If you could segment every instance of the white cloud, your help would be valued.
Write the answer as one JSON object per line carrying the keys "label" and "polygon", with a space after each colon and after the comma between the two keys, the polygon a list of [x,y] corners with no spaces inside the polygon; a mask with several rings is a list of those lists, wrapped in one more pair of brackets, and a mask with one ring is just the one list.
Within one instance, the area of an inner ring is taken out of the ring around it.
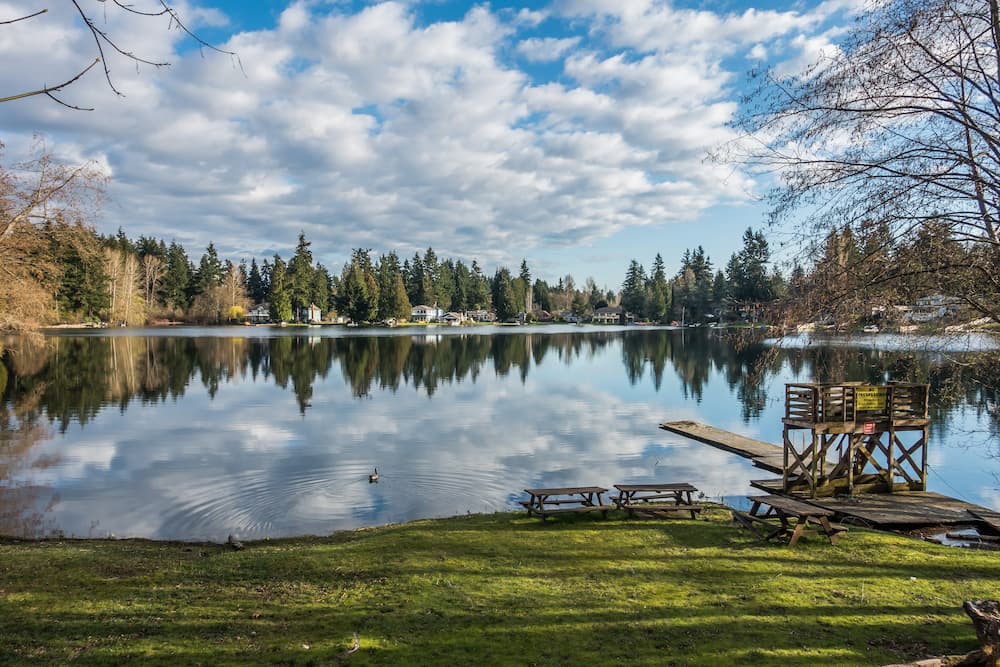
{"label": "white cloud", "polygon": [[[178,239],[196,256],[212,240],[226,256],[288,252],[300,229],[307,230],[318,258],[336,271],[353,246],[409,253],[432,245],[441,255],[509,263],[556,246],[592,243],[627,227],[695,219],[706,207],[742,200],[752,183],[704,160],[708,149],[729,138],[738,76],[722,59],[737,52],[764,58],[780,42],[788,59],[807,58],[832,37],[815,29],[822,17],[847,10],[850,0],[829,0],[813,13],[748,9],[735,15],[676,8],[668,2],[567,0],[537,11],[492,11],[486,6],[472,6],[461,20],[423,24],[407,2],[381,2],[351,13],[343,5],[294,2],[281,13],[274,29],[239,33],[221,46],[239,52],[242,69],[226,56],[202,54],[165,25],[108,11],[108,29],[127,37],[127,47],[173,65],[160,71],[115,58],[112,73],[125,98],[114,98],[95,70],[64,93],[69,103],[98,107],[94,113],[72,113],[41,97],[4,107],[4,142],[13,148],[37,130],[46,133],[52,148],[105,162],[115,175],[101,229]],[[73,75],[93,47],[72,11],[59,8],[25,26],[4,29],[0,91],[17,90]],[[559,81],[537,81],[508,61],[513,53],[535,62],[563,64]],[[191,6],[180,7],[196,25],[219,25],[226,17]],[[17,7],[0,0],[0,15],[11,15]]]}
{"label": "white cloud", "polygon": [[561,38],[546,37],[548,38],[532,38],[521,41],[517,46],[517,51],[527,59],[534,62],[547,62],[559,60],[567,52],[575,47],[580,41],[580,37]]}

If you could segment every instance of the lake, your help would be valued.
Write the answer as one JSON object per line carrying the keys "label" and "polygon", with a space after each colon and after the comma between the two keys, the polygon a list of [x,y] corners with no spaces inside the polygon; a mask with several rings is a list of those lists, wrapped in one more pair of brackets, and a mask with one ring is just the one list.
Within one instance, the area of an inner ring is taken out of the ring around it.
{"label": "lake", "polygon": [[[0,533],[223,541],[231,534],[246,539],[313,534],[421,518],[515,509],[524,487],[689,481],[710,498],[738,504],[753,480],[772,476],[737,457],[658,429],[662,421],[690,419],[780,444],[785,382],[859,380],[882,383],[915,368],[937,388],[948,387],[951,367],[983,339],[866,336],[852,341],[789,339],[776,343],[710,330],[676,330],[647,327],[539,326],[405,329],[226,327],[59,331],[41,337],[7,339],[0,374]],[[943,393],[932,405],[929,489],[1000,509],[1000,444],[995,395],[982,389]],[[367,475],[377,466],[381,480],[370,485]]]}

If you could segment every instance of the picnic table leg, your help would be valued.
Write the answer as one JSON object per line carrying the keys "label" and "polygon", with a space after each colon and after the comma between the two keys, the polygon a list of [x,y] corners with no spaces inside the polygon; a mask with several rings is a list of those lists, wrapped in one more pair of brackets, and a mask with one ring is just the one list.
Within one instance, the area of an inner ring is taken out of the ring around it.
{"label": "picnic table leg", "polygon": [[[686,491],[684,492],[687,501],[687,505],[693,506],[693,502],[691,496],[691,491]],[[696,511],[692,509],[690,512],[692,521],[696,519]],[[682,500],[679,493],[678,495],[678,501]]]}
{"label": "picnic table leg", "polygon": [[831,545],[836,544],[841,535],[839,531],[834,530],[830,523],[828,518],[824,516],[819,518],[824,532],[829,538]]}
{"label": "picnic table leg", "polygon": [[789,546],[794,546],[803,534],[806,528],[807,519],[803,516],[800,516],[795,526],[790,539]]}

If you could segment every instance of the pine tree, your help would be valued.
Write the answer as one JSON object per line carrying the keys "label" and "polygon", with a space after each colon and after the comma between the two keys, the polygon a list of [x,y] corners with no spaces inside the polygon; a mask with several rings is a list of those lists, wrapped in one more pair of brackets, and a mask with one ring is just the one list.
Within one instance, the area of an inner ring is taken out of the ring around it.
{"label": "pine tree", "polygon": [[162,281],[162,293],[167,306],[177,311],[186,311],[190,303],[191,264],[183,247],[175,242],[171,242],[167,254],[167,264],[165,274]]}
{"label": "pine tree", "polygon": [[256,304],[259,304],[266,300],[267,294],[260,271],[255,258],[252,258],[250,268],[247,279],[247,290],[249,298]]}
{"label": "pine tree", "polygon": [[492,292],[493,306],[497,316],[498,320],[502,322],[512,320],[518,313],[516,306],[511,276],[508,268],[502,266],[495,274],[492,283]]}
{"label": "pine tree", "polygon": [[645,315],[646,293],[645,294],[646,278],[644,269],[634,258],[630,264],[623,284],[621,301],[622,307],[625,312],[641,317]]}
{"label": "pine tree", "polygon": [[292,320],[292,305],[287,283],[287,272],[286,265],[277,253],[272,263],[269,300],[270,304],[269,313],[272,320],[276,322],[287,322]]}
{"label": "pine tree", "polygon": [[310,305],[314,283],[312,265],[313,259],[310,247],[312,243],[305,239],[304,233],[300,232],[295,253],[289,262],[287,268],[287,283],[293,311],[297,314]]}
{"label": "pine tree", "polygon": [[201,258],[200,262],[193,281],[193,295],[206,293],[213,288],[222,284],[224,273],[223,265],[219,258],[213,243],[210,242]]}

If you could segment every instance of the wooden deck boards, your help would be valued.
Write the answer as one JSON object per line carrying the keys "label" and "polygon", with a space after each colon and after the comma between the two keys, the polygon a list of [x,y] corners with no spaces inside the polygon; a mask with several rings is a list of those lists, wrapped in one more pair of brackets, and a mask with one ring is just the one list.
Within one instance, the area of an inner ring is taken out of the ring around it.
{"label": "wooden deck boards", "polygon": [[757,440],[708,425],[692,421],[683,420],[660,423],[660,428],[698,441],[751,460],[754,466],[776,474],[783,474],[784,454],[782,446]]}
{"label": "wooden deck boards", "polygon": [[783,451],[781,446],[753,439],[707,425],[691,421],[673,421],[660,424],[660,428],[698,441],[751,460],[755,466],[780,475],[783,468]]}
{"label": "wooden deck boards", "polygon": [[[989,524],[1000,533],[1000,514],[990,509],[937,493],[922,491],[898,491],[893,493],[861,494],[846,496],[807,498],[796,496],[798,500],[835,512],[838,520],[851,520],[875,527],[912,528],[936,525],[952,525]],[[770,493],[781,494],[781,479],[775,480],[753,480],[750,485]],[[992,525],[990,519],[998,524]]]}
{"label": "wooden deck boards", "polygon": [[[933,492],[901,490],[890,493],[856,493],[851,496],[836,496],[807,498],[793,492],[785,493],[782,489],[782,479],[750,481],[751,485],[771,494],[790,496],[836,513],[837,519],[883,528],[909,529],[937,525],[982,525],[1000,534],[1000,512]],[[707,425],[691,421],[673,421],[660,424],[661,428],[751,460],[755,466],[780,475],[783,467],[783,452],[781,446],[756,440]]]}

